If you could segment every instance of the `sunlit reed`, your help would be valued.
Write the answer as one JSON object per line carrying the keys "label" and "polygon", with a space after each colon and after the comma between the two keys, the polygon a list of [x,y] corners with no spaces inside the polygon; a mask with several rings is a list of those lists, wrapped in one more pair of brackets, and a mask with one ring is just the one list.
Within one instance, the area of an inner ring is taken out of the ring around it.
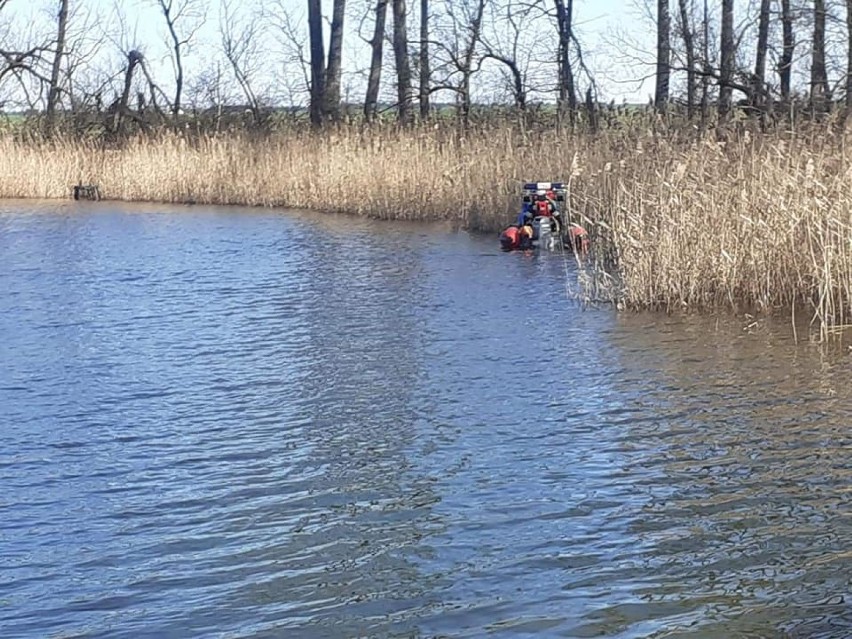
{"label": "sunlit reed", "polygon": [[592,262],[610,275],[592,268],[581,274],[587,298],[604,298],[629,308],[700,309],[728,308],[743,312],[793,312],[813,319],[823,332],[849,321],[852,285],[852,166],[838,130],[822,126],[808,132],[760,134],[741,131],[720,142],[716,134],[684,136],[633,127],[592,136],[542,131],[532,134],[507,125],[463,134],[448,128],[341,130],[319,134],[299,130],[255,139],[238,133],[187,139],[174,135],[137,140],[112,150],[99,143],[23,141],[9,136],[0,138],[0,197],[67,198],[76,182],[99,184],[103,197],[122,200],[296,207],[389,219],[449,220],[474,230],[496,231],[516,215],[520,182],[530,179],[560,179],[570,182],[570,210],[591,232],[596,244]]}

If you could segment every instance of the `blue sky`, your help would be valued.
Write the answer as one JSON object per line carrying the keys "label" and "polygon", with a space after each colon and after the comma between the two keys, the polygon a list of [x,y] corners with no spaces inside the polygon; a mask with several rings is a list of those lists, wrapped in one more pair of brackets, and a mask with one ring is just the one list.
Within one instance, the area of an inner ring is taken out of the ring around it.
{"label": "blue sky", "polygon": [[[652,74],[653,23],[642,18],[638,5],[645,0],[575,0],[575,23],[584,47],[585,58],[595,77],[602,100],[646,101],[652,89],[650,80],[642,83],[638,79]],[[109,40],[99,50],[100,62],[91,65],[105,71],[121,64],[121,47],[139,47],[145,54],[157,82],[169,93],[173,75],[164,22],[156,7],[156,0],[73,0],[71,4],[91,13],[92,33],[109,33]],[[254,77],[262,91],[278,91],[282,77],[288,77],[296,92],[304,85],[302,70],[282,60],[293,53],[280,39],[269,35],[255,53]],[[196,37],[194,45],[186,55],[185,64],[188,76],[195,77],[222,67],[219,11],[222,4],[217,0],[207,0],[207,21]],[[55,0],[11,0],[0,18],[14,21],[15,29],[51,29],[51,16],[55,11]],[[347,19],[347,36],[344,55],[345,82],[356,101],[362,94],[362,74],[355,72],[367,68],[369,51],[356,34],[357,21],[351,13]],[[230,0],[235,21],[245,20],[265,2],[265,6],[275,6],[279,15],[281,6],[291,12],[299,34],[307,40],[304,18],[305,0]],[[409,27],[416,30],[418,1],[409,0]],[[358,7],[372,4],[372,0],[347,0],[348,7],[356,14]],[[124,13],[127,33],[118,37],[117,13]],[[332,0],[323,0],[324,11],[330,12]],[[486,85],[492,80],[483,73],[479,83]],[[549,71],[542,82],[552,82]],[[172,0],[178,4],[187,0]]]}
{"label": "blue sky", "polygon": [[[642,82],[638,79],[653,73],[652,61],[653,27],[649,22],[641,20],[641,11],[638,7],[644,0],[575,0],[575,22],[586,51],[587,62],[595,76],[603,99],[646,101],[652,89],[651,81]],[[150,2],[137,0],[123,5],[136,8],[140,36],[145,40],[162,40],[163,26]],[[367,67],[368,51],[352,31],[357,25],[351,14],[347,19],[347,27],[350,31],[345,51],[344,69],[351,72],[353,66]],[[209,2],[211,8],[203,34],[215,47],[219,44],[217,8],[220,2]],[[279,4],[303,20],[306,4],[305,0],[280,0]],[[409,0],[409,27],[416,27],[417,0]],[[258,0],[241,2],[234,0],[240,11],[247,12],[258,5]],[[348,8],[354,9],[373,0],[348,0]],[[332,0],[323,0],[323,12],[330,12]],[[111,0],[96,0],[105,6],[112,6]]]}

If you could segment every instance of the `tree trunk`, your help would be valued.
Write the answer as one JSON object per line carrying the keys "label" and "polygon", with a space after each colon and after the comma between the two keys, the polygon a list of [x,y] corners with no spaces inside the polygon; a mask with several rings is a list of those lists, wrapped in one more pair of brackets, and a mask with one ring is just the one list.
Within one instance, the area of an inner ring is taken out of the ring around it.
{"label": "tree trunk", "polygon": [[670,21],[669,0],[657,0],[657,49],[656,72],[656,81],[654,102],[655,108],[658,112],[665,112],[669,98],[670,66]]}
{"label": "tree trunk", "polygon": [[420,117],[424,120],[428,118],[430,110],[430,88],[431,78],[429,52],[428,44],[429,34],[429,0],[420,0],[420,33],[419,70],[420,74],[419,83],[419,99]]}
{"label": "tree trunk", "polygon": [[687,119],[693,120],[696,104],[696,72],[695,68],[697,55],[694,38],[690,21],[687,0],[678,0],[681,31],[685,50],[687,71]]}
{"label": "tree trunk", "polygon": [[113,117],[113,132],[120,133],[122,127],[123,119],[128,109],[128,105],[133,75],[136,66],[142,62],[142,56],[137,50],[132,50],[127,55],[128,64],[125,73],[124,86]]}
{"label": "tree trunk", "polygon": [[476,49],[480,36],[485,4],[485,0],[479,0],[476,12],[469,26],[470,38],[465,49],[461,67],[462,77],[460,92],[461,119],[466,127],[469,123],[469,119],[471,110],[471,79],[473,71],[473,61]]}
{"label": "tree trunk", "polygon": [[811,105],[816,113],[827,113],[831,96],[827,76],[825,56],[825,39],[826,15],[825,0],[814,0],[814,25],[811,76],[810,81]]}
{"label": "tree trunk", "polygon": [[592,133],[598,133],[599,125],[597,109],[594,98],[592,88],[590,85],[587,89],[585,97],[585,105],[589,120],[589,128]]}
{"label": "tree trunk", "polygon": [[845,103],[848,117],[852,109],[852,0],[846,0],[846,22],[848,42],[847,47],[847,71],[845,89]]}
{"label": "tree trunk", "polygon": [[323,122],[325,91],[325,54],[322,23],[321,0],[308,0],[308,16],[310,47],[311,82],[310,101],[310,116],[313,126],[320,126]]}
{"label": "tree trunk", "polygon": [[380,84],[383,55],[383,44],[388,0],[377,0],[375,10],[375,21],[373,37],[370,44],[372,49],[371,64],[369,75],[364,107],[364,114],[367,121],[372,121],[375,117]]}
{"label": "tree trunk", "polygon": [[732,106],[732,89],[731,82],[733,78],[734,60],[733,10],[734,0],[722,0],[722,12],[720,54],[720,83],[718,112],[720,120],[725,120],[729,116]]}
{"label": "tree trunk", "polygon": [[558,45],[559,93],[557,108],[558,118],[562,120],[567,110],[572,127],[573,127],[577,104],[577,100],[573,72],[570,62],[570,44],[572,36],[573,0],[554,0],[557,17],[557,25],[559,38]]}
{"label": "tree trunk", "polygon": [[791,76],[792,64],[795,46],[795,41],[793,29],[793,16],[790,3],[790,0],[781,0],[782,31],[783,35],[782,50],[778,69],[780,84],[780,89],[782,102],[788,104],[791,96]]}
{"label": "tree trunk", "polygon": [[522,112],[526,110],[526,90],[522,73],[517,64],[514,60],[504,59],[502,61],[506,64],[512,77],[513,89],[512,89],[515,106],[518,110]]}
{"label": "tree trunk", "polygon": [[175,89],[175,95],[172,107],[173,114],[176,116],[180,113],[184,80],[184,73],[180,50],[180,44],[176,41],[174,46],[176,73],[175,80],[176,84]]}
{"label": "tree trunk", "polygon": [[164,16],[172,43],[172,47],[174,52],[175,70],[175,94],[172,105],[172,112],[175,116],[179,113],[181,106],[181,99],[184,80],[184,74],[182,60],[181,41],[176,31],[175,21],[180,12],[179,9],[177,15],[172,15],[172,1],[159,0],[159,6]]}
{"label": "tree trunk", "polygon": [[324,109],[326,117],[336,121],[340,119],[340,101],[343,33],[345,10],[345,0],[334,0],[333,6],[328,58],[325,81],[325,92]]}
{"label": "tree trunk", "polygon": [[766,61],[768,45],[769,25],[771,0],[761,0],[758,22],[758,36],[753,84],[754,86],[752,100],[752,104],[759,109],[765,109],[766,104]]}
{"label": "tree trunk", "polygon": [[393,13],[394,19],[393,40],[395,61],[397,73],[398,113],[400,122],[404,124],[410,123],[411,117],[411,73],[408,52],[407,30],[406,23],[406,7],[405,0],[393,0]]}
{"label": "tree trunk", "polygon": [[56,108],[59,101],[60,92],[59,87],[59,81],[66,40],[66,31],[68,15],[68,0],[60,0],[60,4],[58,16],[58,24],[55,54],[52,65],[50,83],[47,100],[46,111],[47,128],[50,133],[54,130],[56,123]]}
{"label": "tree trunk", "polygon": [[701,116],[702,126],[706,126],[710,116],[709,87],[710,75],[712,70],[710,60],[710,52],[709,13],[708,0],[704,0],[703,11],[703,22],[702,26],[703,36],[703,70],[701,84],[702,88],[701,107]]}

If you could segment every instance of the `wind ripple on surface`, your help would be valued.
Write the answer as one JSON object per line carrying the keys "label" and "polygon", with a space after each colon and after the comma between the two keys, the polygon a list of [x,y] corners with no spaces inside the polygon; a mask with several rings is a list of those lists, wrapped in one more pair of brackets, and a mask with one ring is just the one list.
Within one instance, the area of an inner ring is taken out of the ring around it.
{"label": "wind ripple on surface", "polygon": [[4,447],[0,455],[0,635],[13,637],[542,636],[674,637],[745,636],[837,637],[849,633],[850,504],[848,360],[837,352],[792,343],[767,323],[756,330],[728,322],[583,310],[565,298],[565,264],[556,256],[503,255],[489,239],[438,229],[274,212],[194,208],[178,213],[102,205],[0,212],[0,398]]}

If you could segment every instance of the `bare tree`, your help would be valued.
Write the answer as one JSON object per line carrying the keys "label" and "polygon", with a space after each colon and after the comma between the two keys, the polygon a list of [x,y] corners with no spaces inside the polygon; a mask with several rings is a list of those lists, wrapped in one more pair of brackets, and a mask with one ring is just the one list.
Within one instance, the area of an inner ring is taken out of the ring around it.
{"label": "bare tree", "polygon": [[669,0],[657,0],[657,41],[656,74],[654,105],[658,112],[663,112],[666,108],[669,98],[669,90],[671,59],[670,32],[670,21]]}
{"label": "bare tree", "polygon": [[218,131],[220,126],[225,105],[229,97],[226,85],[225,74],[222,60],[214,59],[208,61],[207,65],[196,75],[190,78],[187,87],[185,103],[196,111],[206,111],[211,113],[214,129]]}
{"label": "bare tree", "polygon": [[280,39],[276,39],[281,50],[283,66],[281,74],[275,78],[278,93],[285,91],[288,103],[294,106],[302,104],[304,96],[311,96],[312,89],[310,56],[309,52],[311,41],[306,42],[304,36],[304,26],[298,16],[294,12],[288,0],[276,0],[273,4],[275,10],[264,14],[264,20],[280,34]]}
{"label": "bare tree", "polygon": [[704,0],[703,5],[702,35],[703,47],[703,56],[701,82],[701,120],[702,126],[706,126],[710,116],[710,81],[712,70],[710,51],[710,18],[708,0]]}
{"label": "bare tree", "polygon": [[406,124],[411,122],[411,73],[408,52],[408,45],[406,19],[406,7],[405,0],[393,0],[393,12],[394,20],[393,39],[394,55],[397,74],[398,111],[400,122]]}
{"label": "bare tree", "polygon": [[828,82],[826,66],[826,13],[825,0],[814,0],[814,25],[812,49],[812,61],[810,83],[810,89],[811,105],[815,112],[821,113],[827,111],[831,96],[831,92]]}
{"label": "bare tree", "polygon": [[847,53],[845,92],[846,117],[852,114],[852,0],[845,0],[846,8]]}
{"label": "bare tree", "polygon": [[342,51],[345,8],[345,0],[334,0],[333,6],[328,59],[325,80],[324,111],[326,117],[336,121],[340,116],[340,98],[342,63]]}
{"label": "bare tree", "polygon": [[145,59],[142,57],[139,62],[139,67],[145,79],[146,88],[148,89],[148,98],[150,105],[152,114],[152,118],[145,119],[141,118],[143,110],[147,107],[145,95],[141,90],[137,92],[137,102],[140,119],[138,121],[147,124],[149,119],[162,120],[165,116],[163,111],[158,102],[158,97],[162,98],[169,105],[169,98],[159,86],[155,82],[149,70]]}
{"label": "bare tree", "polygon": [[[206,13],[205,4],[196,0],[156,0],[156,4],[165,20],[173,53],[172,59],[174,64],[175,82],[175,91],[171,107],[172,112],[175,116],[180,112],[184,82],[184,62],[183,58],[184,50],[189,44],[197,32],[204,24],[206,20]],[[183,32],[179,33],[178,22],[185,23],[186,28]]]}
{"label": "bare tree", "polygon": [[482,68],[483,61],[489,57],[502,62],[504,58],[511,63],[511,56],[502,55],[496,43],[499,39],[495,37],[487,44],[483,42],[483,24],[487,22],[493,24],[494,20],[484,20],[485,9],[490,3],[486,0],[450,0],[443,5],[442,20],[433,29],[433,39],[430,43],[433,49],[434,75],[429,91],[449,91],[454,94],[459,118],[465,125],[469,123],[473,100],[473,78]]}
{"label": "bare tree", "polygon": [[136,68],[143,60],[142,54],[136,50],[131,50],[127,55],[127,66],[125,70],[123,89],[117,104],[113,106],[114,110],[112,130],[117,133],[122,130],[122,125],[124,117],[130,112],[128,107],[134,72]]}
{"label": "bare tree", "polygon": [[471,78],[475,71],[474,62],[477,46],[481,38],[485,4],[485,0],[473,0],[473,5],[468,1],[460,2],[450,8],[450,16],[453,20],[455,32],[465,34],[457,39],[453,48],[450,52],[452,61],[460,77],[458,85],[455,89],[459,106],[459,114],[464,124],[468,124],[472,105],[471,92]]}
{"label": "bare tree", "polygon": [[554,0],[556,12],[558,39],[558,52],[557,59],[558,63],[559,91],[557,110],[561,121],[567,111],[570,121],[573,126],[577,105],[577,97],[574,76],[570,58],[570,49],[573,38],[573,0]]}
{"label": "bare tree", "polygon": [[[452,93],[460,121],[469,122],[476,100],[491,99],[526,113],[540,96],[557,94],[559,122],[587,120],[595,128],[597,97],[594,80],[583,60],[573,0],[415,0],[309,0],[294,10],[290,0],[259,0],[258,7],[279,6],[267,15],[246,11],[232,0],[222,0],[221,49],[206,60],[195,78],[187,61],[206,17],[204,0],[141,0],[155,15],[168,47],[161,56],[174,64],[174,86],[167,74],[160,86],[153,80],[155,58],[126,23],[121,25],[121,61],[91,52],[96,40],[84,37],[78,13],[84,1],[44,0],[52,15],[21,30],[26,14],[13,15],[7,8],[21,6],[11,0],[0,0],[0,89],[13,107],[43,110],[45,131],[54,131],[66,112],[69,126],[88,121],[102,125],[103,118],[77,118],[78,111],[101,112],[109,102],[107,128],[119,131],[166,122],[206,95],[211,103],[246,105],[257,121],[271,90],[262,80],[263,63],[265,24],[273,24],[289,66],[274,79],[279,100],[289,85],[292,106],[310,104],[311,121],[318,125],[341,118],[356,73],[365,78],[364,118],[374,120],[385,85],[395,84],[398,115],[404,124],[414,120],[417,99],[421,118],[427,118],[436,100]],[[641,63],[654,67],[654,108],[662,113],[675,98],[684,101],[688,118],[697,117],[699,105],[704,123],[715,108],[721,122],[728,118],[742,93],[753,112],[766,112],[778,96],[788,104],[794,91],[809,91],[810,104],[817,115],[829,111],[833,92],[845,91],[846,115],[852,115],[852,0],[676,0],[640,0],[648,21],[656,25],[655,49],[641,51]],[[362,18],[363,39],[371,49],[369,68],[344,69],[343,48],[351,16]],[[792,71],[809,48],[811,67]],[[406,24],[413,5],[419,25]],[[799,30],[803,44],[797,51],[794,29]],[[392,44],[394,71],[387,50]]]}
{"label": "bare tree", "polygon": [[[102,21],[91,6],[84,3],[61,0],[55,30],[52,34],[49,55],[45,55],[41,65],[50,77],[44,104],[45,120],[45,129],[49,134],[56,132],[61,122],[82,131],[88,130],[90,126],[98,126],[98,119],[92,115],[102,110],[103,90],[115,78],[115,68],[110,64],[106,72],[106,60],[103,54],[107,37],[99,25]],[[59,117],[60,108],[64,113],[63,118]]]}
{"label": "bare tree", "polygon": [[[55,55],[53,35],[40,34],[35,36],[31,33],[25,33],[9,28],[0,44],[0,87],[6,79],[12,80],[17,87],[9,92],[18,101],[22,98],[31,110],[38,108],[42,103],[45,87],[49,90],[51,86],[48,64],[51,52]],[[0,11],[6,6],[9,0],[0,0]]]}
{"label": "bare tree", "polygon": [[263,18],[262,14],[256,13],[250,16],[244,16],[240,19],[234,16],[229,0],[222,0],[221,7],[220,33],[223,51],[238,84],[248,104],[254,122],[258,123],[261,119],[260,102],[252,82],[252,77],[257,66],[259,54],[258,49],[260,42],[260,24]]}
{"label": "bare tree", "polygon": [[721,120],[726,120],[732,108],[732,86],[735,56],[733,20],[734,8],[734,0],[722,0],[721,42],[720,47],[721,62],[718,112]]}
{"label": "bare tree", "polygon": [[[138,44],[138,35],[133,29],[129,28],[127,16],[121,3],[116,1],[113,6],[112,34],[106,35],[120,52],[126,63],[120,75],[124,77],[117,97],[106,110],[105,126],[113,134],[121,135],[127,133],[131,122],[145,130],[150,129],[151,125],[161,121],[166,117],[159,100],[170,107],[172,101],[155,82],[147,66],[146,59],[142,49]],[[136,109],[131,108],[130,98],[133,90],[136,90]]]}
{"label": "bare tree", "polygon": [[429,49],[429,30],[430,4],[429,0],[420,0],[420,39],[419,62],[419,99],[420,117],[424,120],[429,117],[430,107],[430,89],[431,79]]}
{"label": "bare tree", "polygon": [[383,58],[383,47],[385,32],[385,26],[388,0],[377,0],[374,12],[375,18],[373,37],[370,42],[372,54],[364,107],[364,116],[369,121],[375,118],[379,93]]}
{"label": "bare tree", "polygon": [[696,104],[696,64],[697,54],[693,29],[691,21],[691,13],[688,6],[688,0],[678,0],[680,27],[680,31],[684,46],[686,62],[686,66],[687,82],[686,86],[687,94],[687,118],[691,120],[694,116],[694,112]]}
{"label": "bare tree", "polygon": [[784,103],[788,103],[791,96],[791,87],[792,65],[795,47],[795,39],[793,25],[794,20],[790,0],[781,0],[782,40],[782,52],[778,68],[780,83],[781,98]]}
{"label": "bare tree", "polygon": [[768,44],[771,0],[761,0],[758,21],[758,37],[756,51],[756,58],[754,71],[752,104],[761,109],[765,108],[766,94],[766,63]]}
{"label": "bare tree", "polygon": [[308,17],[310,48],[311,84],[310,115],[313,126],[320,126],[323,121],[325,94],[325,52],[323,38],[321,0],[308,0]]}
{"label": "bare tree", "polygon": [[503,25],[502,31],[494,35],[482,34],[483,60],[490,59],[500,63],[515,107],[522,112],[527,109],[528,90],[527,61],[522,61],[522,55],[532,56],[538,53],[528,42],[522,41],[522,34],[529,31],[530,16],[535,7],[524,2],[514,2],[510,0],[503,7],[496,4],[490,6],[491,13],[487,22],[491,25],[491,30],[496,30],[497,25]]}
{"label": "bare tree", "polygon": [[49,89],[47,98],[46,113],[46,120],[48,131],[53,131],[56,124],[56,109],[60,94],[60,89],[59,84],[62,65],[62,61],[65,50],[68,15],[68,0],[60,0],[59,7],[57,33],[54,56],[52,64]]}
{"label": "bare tree", "polygon": [[[67,98],[67,107],[72,117],[71,122],[78,132],[93,130],[100,130],[100,114],[103,108],[103,92],[109,81],[104,79],[104,73],[100,72],[105,61],[102,55],[106,40],[104,34],[96,26],[100,17],[96,16],[93,7],[77,3],[72,5],[69,3],[68,27],[66,31],[63,61],[61,65],[59,86],[61,90],[58,102],[63,103]],[[115,71],[111,69],[106,75],[111,76]]]}

